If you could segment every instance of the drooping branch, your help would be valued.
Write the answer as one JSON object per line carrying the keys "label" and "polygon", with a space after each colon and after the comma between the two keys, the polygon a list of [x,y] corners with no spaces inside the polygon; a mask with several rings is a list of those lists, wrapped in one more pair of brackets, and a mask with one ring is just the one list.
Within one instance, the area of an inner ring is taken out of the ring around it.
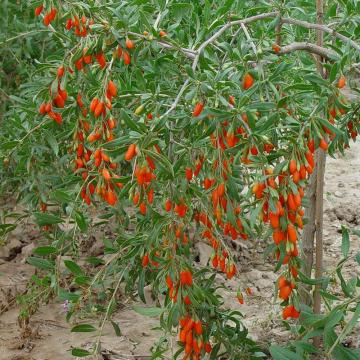
{"label": "drooping branch", "polygon": [[294,43],[281,47],[279,54],[287,54],[292,52],[301,50],[316,54],[322,57],[329,59],[336,59],[339,55],[334,51],[330,49],[325,48],[321,46],[306,42],[294,42]]}

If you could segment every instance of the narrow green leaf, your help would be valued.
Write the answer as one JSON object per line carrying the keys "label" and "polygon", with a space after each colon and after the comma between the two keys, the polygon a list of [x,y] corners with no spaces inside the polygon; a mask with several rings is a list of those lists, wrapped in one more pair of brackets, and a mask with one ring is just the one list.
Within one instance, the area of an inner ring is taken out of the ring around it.
{"label": "narrow green leaf", "polygon": [[303,358],[299,355],[289,350],[276,345],[272,345],[269,350],[274,360],[303,360]]}
{"label": "narrow green leaf", "polygon": [[93,326],[89,324],[82,324],[74,326],[71,330],[71,332],[92,332],[96,331],[96,328]]}
{"label": "narrow green leaf", "polygon": [[82,275],[83,273],[83,271],[79,265],[78,265],[74,262],[70,260],[64,260],[64,264],[70,271],[76,275]]}
{"label": "narrow green leaf", "polygon": [[111,322],[111,323],[114,329],[116,336],[120,337],[122,335],[121,330],[119,326],[116,322],[112,321]]}
{"label": "narrow green leaf", "polygon": [[78,348],[73,348],[71,352],[72,355],[78,357],[85,357],[91,355],[92,353],[84,349]]}
{"label": "narrow green leaf", "polygon": [[54,270],[55,265],[53,261],[45,259],[34,257],[28,257],[26,261],[31,265],[36,267],[40,269],[47,270]]}
{"label": "narrow green leaf", "polygon": [[75,213],[75,220],[79,228],[82,232],[85,232],[87,230],[88,226],[87,222],[83,214],[77,211]]}
{"label": "narrow green leaf", "polygon": [[45,133],[45,138],[48,143],[56,156],[58,155],[59,151],[59,147],[58,143],[56,139],[52,134],[51,132],[47,131]]}
{"label": "narrow green leaf", "polygon": [[349,233],[348,229],[344,226],[342,224],[341,230],[342,228],[342,240],[341,249],[343,256],[344,257],[346,258],[348,256],[350,248],[350,244]]}
{"label": "narrow green leaf", "polygon": [[36,212],[37,213],[34,213],[36,223],[40,226],[51,225],[61,223],[64,221],[61,218],[57,216],[52,214]]}
{"label": "narrow green leaf", "polygon": [[33,253],[39,255],[46,255],[54,253],[58,252],[56,251],[58,250],[54,247],[50,246],[41,246],[43,247],[38,247],[34,249]]}
{"label": "narrow green leaf", "polygon": [[136,305],[134,305],[133,308],[134,311],[142,315],[152,317],[157,317],[161,315],[164,311],[165,310],[157,307],[143,307]]}

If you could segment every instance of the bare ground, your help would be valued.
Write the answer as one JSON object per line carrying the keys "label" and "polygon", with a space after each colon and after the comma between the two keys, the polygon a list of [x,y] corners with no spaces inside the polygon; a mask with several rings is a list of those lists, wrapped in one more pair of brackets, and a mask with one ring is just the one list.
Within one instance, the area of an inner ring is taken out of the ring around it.
{"label": "bare ground", "polygon": [[[66,322],[62,304],[54,300],[40,308],[31,318],[30,323],[31,333],[22,334],[18,322],[19,307],[16,305],[15,296],[24,292],[26,282],[34,272],[33,268],[25,264],[24,259],[30,254],[36,243],[37,230],[30,223],[10,235],[7,244],[0,249],[0,360],[60,360],[73,359],[69,352],[72,347],[89,347],[94,339],[89,333],[82,334],[70,332],[72,325]],[[236,278],[226,282],[227,290],[224,290],[225,306],[239,310],[244,314],[244,323],[249,329],[252,338],[265,345],[277,341],[286,342],[291,336],[288,330],[283,326],[280,316],[280,309],[274,296],[274,283],[277,277],[272,271],[273,266],[263,259],[264,244],[260,240],[256,242],[243,242],[239,247],[239,260],[240,271]],[[360,193],[360,143],[352,145],[344,157],[339,156],[337,159],[327,158],[325,187],[324,218],[325,271],[332,271],[341,257],[341,224],[354,228],[360,228],[360,204],[358,200]],[[132,310],[132,303],[125,299],[122,307],[113,318],[121,327],[122,335],[117,338],[110,324],[105,326],[101,344],[103,359],[120,360],[149,359],[151,354],[150,349],[161,334],[158,330],[152,329],[158,325],[157,319],[141,316]],[[244,288],[249,286],[253,291],[253,295],[245,297],[245,305],[240,305],[236,299],[236,292],[240,285]],[[360,267],[353,259],[344,268],[345,277],[360,276]],[[354,256],[360,249],[360,239],[352,235],[350,253]],[[346,340],[354,346],[360,346],[358,336],[354,333]],[[207,249],[202,247],[201,251],[206,255]],[[335,283],[334,291],[339,287]],[[201,262],[207,260],[200,257]]]}

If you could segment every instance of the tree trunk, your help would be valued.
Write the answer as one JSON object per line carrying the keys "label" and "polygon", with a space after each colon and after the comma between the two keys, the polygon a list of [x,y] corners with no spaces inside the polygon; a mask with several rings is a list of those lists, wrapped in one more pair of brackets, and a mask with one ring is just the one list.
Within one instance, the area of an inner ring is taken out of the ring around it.
{"label": "tree trunk", "polygon": [[[318,149],[316,155],[316,167],[317,171],[316,186],[316,198],[315,217],[316,239],[315,268],[315,278],[319,280],[322,276],[323,268],[323,198],[324,182],[325,168],[326,154],[322,149]],[[321,285],[317,284],[315,287],[314,296],[314,314],[320,314],[321,310],[321,293],[320,295]],[[317,18],[317,24],[323,24],[323,19],[324,9],[323,0],[316,0]],[[317,58],[317,68],[322,77],[325,77],[324,71],[322,65],[322,60],[319,55]],[[317,45],[322,46],[323,44],[323,32],[319,30],[317,32]],[[317,336],[314,340],[314,345],[318,347],[320,344],[321,338]]]}

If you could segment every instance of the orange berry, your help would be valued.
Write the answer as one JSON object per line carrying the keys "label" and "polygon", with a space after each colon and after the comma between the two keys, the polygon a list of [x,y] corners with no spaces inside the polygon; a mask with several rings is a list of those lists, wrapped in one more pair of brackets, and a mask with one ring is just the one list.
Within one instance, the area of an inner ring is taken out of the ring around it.
{"label": "orange berry", "polygon": [[188,181],[191,181],[193,176],[193,170],[191,168],[187,167],[185,170],[185,176]]}
{"label": "orange berry", "polygon": [[104,103],[102,102],[98,102],[94,111],[94,114],[95,118],[99,117],[102,113],[104,109]]}
{"label": "orange berry", "polygon": [[293,175],[297,170],[297,166],[296,161],[295,159],[291,159],[289,165],[289,170],[291,175]]}
{"label": "orange berry", "polygon": [[147,210],[147,207],[145,203],[143,202],[142,202],[139,207],[139,210],[142,215],[145,215]]}
{"label": "orange berry", "polygon": [[289,240],[293,243],[296,243],[297,239],[297,235],[295,227],[291,224],[288,224],[287,228],[287,232]]}
{"label": "orange berry", "polygon": [[102,175],[106,181],[110,181],[111,177],[110,172],[105,168],[103,168],[102,173]]}
{"label": "orange berry", "polygon": [[194,323],[194,328],[197,335],[201,335],[203,332],[201,321],[198,321]]}
{"label": "orange berry", "polygon": [[279,294],[279,298],[284,299],[282,300],[287,300],[289,298],[292,291],[291,287],[289,286],[285,286],[281,288],[280,287]]}
{"label": "orange berry", "polygon": [[136,144],[130,144],[130,145],[127,150],[125,154],[125,159],[126,161],[130,161],[137,155]]}
{"label": "orange berry", "polygon": [[127,38],[125,42],[125,44],[126,48],[130,49],[134,49],[135,47],[135,43],[131,40]]}
{"label": "orange berry", "polygon": [[323,138],[320,140],[319,147],[325,151],[328,149],[328,144]]}
{"label": "orange berry", "polygon": [[35,15],[35,16],[39,16],[41,13],[43,9],[43,5],[39,5],[41,6],[36,7],[34,11]]}
{"label": "orange berry", "polygon": [[254,79],[251,74],[247,73],[244,75],[243,82],[243,89],[246,90],[247,90],[252,87],[254,83]]}
{"label": "orange berry", "polygon": [[194,117],[198,117],[201,113],[202,112],[204,107],[204,103],[200,102],[198,102],[195,106],[193,111],[193,115]]}
{"label": "orange berry", "polygon": [[229,97],[229,104],[233,106],[235,106],[235,97],[231,95]]}
{"label": "orange berry", "polygon": [[108,84],[107,90],[111,96],[116,96],[117,94],[117,88],[115,84],[111,79]]}
{"label": "orange berry", "polygon": [[168,212],[170,212],[172,208],[172,203],[170,199],[167,199],[165,203],[165,210]]}
{"label": "orange berry", "polygon": [[95,99],[94,97],[90,104],[90,111],[93,112],[94,112],[99,102],[99,100],[96,96]]}
{"label": "orange berry", "polygon": [[149,262],[149,255],[147,254],[145,254],[142,259],[141,263],[142,267],[144,267],[148,266]]}
{"label": "orange berry", "polygon": [[337,87],[341,89],[342,88],[346,85],[346,79],[344,75],[341,75],[338,81]]}
{"label": "orange berry", "polygon": [[281,51],[281,47],[277,44],[272,44],[272,48],[275,53],[279,53]]}
{"label": "orange berry", "polygon": [[57,77],[60,78],[64,75],[65,70],[64,66],[60,66],[57,71]]}
{"label": "orange berry", "polygon": [[193,281],[192,280],[192,275],[190,271],[188,270],[184,270],[180,272],[180,281],[181,285],[186,285],[191,286]]}
{"label": "orange berry", "polygon": [[129,54],[125,51],[123,53],[123,60],[125,65],[130,65],[131,62],[131,58]]}

